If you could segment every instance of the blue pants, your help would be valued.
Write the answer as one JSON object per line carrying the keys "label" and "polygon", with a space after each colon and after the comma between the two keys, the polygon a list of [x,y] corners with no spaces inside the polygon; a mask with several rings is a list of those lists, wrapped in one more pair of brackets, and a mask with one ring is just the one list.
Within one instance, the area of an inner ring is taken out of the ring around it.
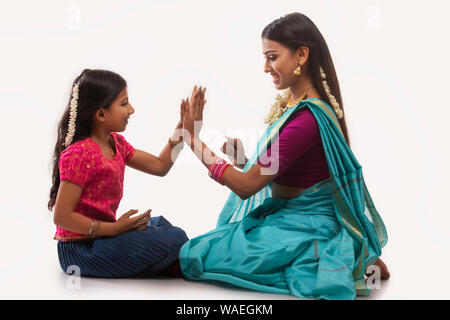
{"label": "blue pants", "polygon": [[63,271],[68,273],[68,266],[74,266],[79,267],[81,276],[108,278],[117,278],[133,276],[141,274],[150,275],[155,275],[160,271],[175,262],[178,258],[178,254],[181,247],[188,239],[184,231],[180,228],[172,226],[163,216],[151,217],[147,225],[147,229],[139,231],[132,231],[113,237],[101,237],[97,239],[65,242],[59,241],[57,247],[60,264]]}

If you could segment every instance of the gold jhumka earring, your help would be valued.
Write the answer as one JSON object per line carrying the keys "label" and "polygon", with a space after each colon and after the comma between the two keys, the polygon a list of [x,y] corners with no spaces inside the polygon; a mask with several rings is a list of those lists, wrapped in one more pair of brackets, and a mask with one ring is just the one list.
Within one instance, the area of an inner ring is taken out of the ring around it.
{"label": "gold jhumka earring", "polygon": [[294,70],[294,74],[298,76],[301,74],[301,66],[299,63],[299,66]]}

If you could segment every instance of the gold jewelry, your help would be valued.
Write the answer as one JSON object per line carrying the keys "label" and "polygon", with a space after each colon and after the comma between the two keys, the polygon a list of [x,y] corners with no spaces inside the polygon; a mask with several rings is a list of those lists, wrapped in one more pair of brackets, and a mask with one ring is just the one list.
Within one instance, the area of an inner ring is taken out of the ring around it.
{"label": "gold jewelry", "polygon": [[101,221],[102,220],[96,220],[98,221],[94,221],[96,222],[96,226],[94,227],[94,231],[91,237],[94,238],[96,238],[98,234]]}
{"label": "gold jewelry", "polygon": [[301,74],[301,66],[299,63],[299,66],[294,70],[294,74],[298,76]]}
{"label": "gold jewelry", "polygon": [[94,222],[95,224],[95,219],[92,219],[92,220],[89,231],[88,235],[91,236],[92,236],[93,228]]}
{"label": "gold jewelry", "polygon": [[312,84],[305,90],[305,91],[301,97],[290,103],[289,101],[291,97],[291,93],[290,89],[284,90],[282,94],[277,95],[276,102],[272,106],[269,114],[264,121],[270,126],[280,118],[288,108],[290,108],[298,104],[302,100],[304,99],[309,89],[311,88]]}
{"label": "gold jewelry", "polygon": [[291,108],[292,107],[296,105],[302,100],[304,99],[307,94],[307,93],[312,86],[312,84],[311,83],[308,87],[300,97],[294,101],[289,101],[286,105],[285,109]]}

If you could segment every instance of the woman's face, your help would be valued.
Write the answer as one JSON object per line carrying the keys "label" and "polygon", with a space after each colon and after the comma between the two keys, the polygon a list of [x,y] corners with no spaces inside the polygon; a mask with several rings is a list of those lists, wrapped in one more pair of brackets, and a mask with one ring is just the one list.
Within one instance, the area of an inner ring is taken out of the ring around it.
{"label": "woman's face", "polygon": [[300,60],[298,54],[280,43],[266,38],[262,38],[263,53],[266,59],[264,68],[264,72],[269,73],[272,75],[276,89],[281,90],[295,85],[299,79],[299,76],[295,75],[294,71],[298,66]]}

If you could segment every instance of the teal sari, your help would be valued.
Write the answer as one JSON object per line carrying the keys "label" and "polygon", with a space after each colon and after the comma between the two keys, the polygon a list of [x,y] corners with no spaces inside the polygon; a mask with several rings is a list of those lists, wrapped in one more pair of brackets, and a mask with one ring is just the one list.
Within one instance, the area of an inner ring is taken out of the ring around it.
{"label": "teal sari", "polygon": [[302,298],[331,299],[355,299],[357,295],[367,296],[371,293],[364,280],[364,274],[368,266],[375,263],[387,241],[386,228],[373,203],[363,178],[362,169],[345,140],[337,118],[329,105],[319,99],[313,98],[301,101],[295,106],[289,109],[273,124],[268,128],[259,141],[255,152],[244,167],[244,173],[254,166],[291,115],[301,108],[309,107],[317,121],[329,170],[330,177],[315,184],[293,199],[271,198],[271,182],[250,198],[242,200],[232,191],[221,212],[216,228],[205,234],[190,240],[183,245],[178,256],[184,278],[195,281],[206,281],[227,286],[235,286],[270,293],[293,295]]}

